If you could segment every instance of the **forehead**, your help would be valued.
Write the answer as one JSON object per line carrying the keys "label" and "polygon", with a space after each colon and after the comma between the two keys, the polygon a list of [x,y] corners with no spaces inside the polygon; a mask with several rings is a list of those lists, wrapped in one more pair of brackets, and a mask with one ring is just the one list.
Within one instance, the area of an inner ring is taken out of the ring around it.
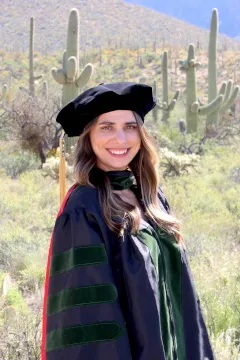
{"label": "forehead", "polygon": [[109,112],[100,115],[97,122],[98,124],[103,122],[107,121],[115,123],[115,122],[119,123],[123,123],[127,121],[136,122],[136,120],[132,111],[128,110],[117,110]]}

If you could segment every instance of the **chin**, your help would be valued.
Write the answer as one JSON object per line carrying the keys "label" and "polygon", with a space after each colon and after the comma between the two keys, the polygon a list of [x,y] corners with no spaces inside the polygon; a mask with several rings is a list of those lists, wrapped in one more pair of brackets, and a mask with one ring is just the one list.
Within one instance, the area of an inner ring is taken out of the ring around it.
{"label": "chin", "polygon": [[116,161],[113,165],[113,163],[105,162],[102,161],[96,165],[106,171],[125,170],[128,168],[129,164],[129,162],[125,163],[116,163]]}

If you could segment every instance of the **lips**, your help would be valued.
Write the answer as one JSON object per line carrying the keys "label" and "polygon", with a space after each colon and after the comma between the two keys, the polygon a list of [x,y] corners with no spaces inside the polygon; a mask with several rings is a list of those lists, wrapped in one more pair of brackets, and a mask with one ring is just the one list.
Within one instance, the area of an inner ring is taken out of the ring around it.
{"label": "lips", "polygon": [[131,148],[127,148],[127,151],[123,153],[119,154],[113,153],[109,150],[117,151],[121,151],[126,150],[126,148],[124,149],[116,149],[110,148],[112,149],[105,149],[109,152],[108,153],[115,157],[123,157],[127,155],[128,155],[128,153],[130,149]]}

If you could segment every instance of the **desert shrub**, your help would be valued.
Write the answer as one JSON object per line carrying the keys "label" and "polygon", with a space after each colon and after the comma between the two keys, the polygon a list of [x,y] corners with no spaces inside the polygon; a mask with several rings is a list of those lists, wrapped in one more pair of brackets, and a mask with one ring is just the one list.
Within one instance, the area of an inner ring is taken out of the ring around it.
{"label": "desert shrub", "polygon": [[16,311],[26,313],[28,312],[28,308],[26,302],[23,297],[21,292],[16,285],[10,285],[6,295],[6,299],[5,301],[6,307],[8,306],[13,307]]}
{"label": "desert shrub", "polygon": [[[201,158],[196,172],[192,173],[191,176],[185,175],[179,178],[169,178],[161,181],[166,190],[172,210],[177,216],[183,220],[183,228],[187,244],[190,251],[194,253],[200,252],[204,249],[212,250],[215,248],[230,249],[235,246],[239,237],[240,230],[239,211],[239,185],[230,178],[231,170],[238,163],[238,159],[234,156],[235,149],[228,149],[228,153],[225,149],[217,148],[215,153],[209,154]],[[231,162],[228,161],[231,157]]]}
{"label": "desert shrub", "polygon": [[[52,157],[47,158],[46,162],[43,164],[42,171],[43,176],[47,177],[51,177],[52,179],[59,180],[59,166],[60,160],[58,154],[56,157],[52,156]],[[71,166],[66,162],[66,177],[72,179],[73,167]]]}
{"label": "desert shrub", "polygon": [[4,169],[7,175],[14,179],[15,179],[21,174],[25,172],[25,171],[32,170],[39,168],[41,164],[37,156],[29,151],[22,151],[22,150],[19,152],[1,153],[0,162],[0,168]]}
{"label": "desert shrub", "polygon": [[26,360],[39,360],[40,356],[41,328],[41,311],[38,310],[36,313],[31,313],[27,314],[17,313],[13,319],[15,321],[10,321],[2,326],[0,328],[0,356],[1,360],[13,360],[17,359]]}
{"label": "desert shrub", "polygon": [[191,263],[195,281],[199,292],[207,321],[207,324],[211,334],[216,338],[225,334],[225,336],[231,337],[230,345],[240,345],[240,289],[240,268],[239,270],[240,256],[239,251],[236,249],[230,252],[228,251],[223,252],[216,248],[214,252],[206,252],[191,259]]}
{"label": "desert shrub", "polygon": [[26,257],[24,263],[24,269],[19,271],[19,280],[18,282],[20,287],[29,293],[35,293],[41,289],[44,283],[45,277],[45,262],[44,253],[39,254],[39,252],[35,253],[37,254],[32,254],[31,257]]}
{"label": "desert shrub", "polygon": [[192,171],[197,165],[200,159],[198,155],[192,154],[188,155],[186,154],[182,155],[178,155],[171,151],[166,148],[162,148],[158,151],[160,152],[161,162],[160,166],[164,168],[163,175],[165,177],[180,176],[182,175],[191,173]]}
{"label": "desert shrub", "polygon": [[215,352],[216,359],[227,360],[240,360],[240,356],[239,347],[236,343],[235,338],[236,330],[234,329],[229,329],[227,332],[217,337],[212,336],[211,341],[213,345]]}
{"label": "desert shrub", "polygon": [[18,92],[8,106],[1,102],[0,103],[0,109],[4,114],[4,118],[8,125],[8,138],[14,140],[18,140],[23,150],[28,150],[37,155],[42,163],[44,163],[46,159],[46,153],[53,148],[58,146],[61,130],[61,126],[55,122],[55,117],[60,108],[60,99],[54,94],[50,93],[47,100],[41,96],[30,97],[27,89],[21,88],[21,91]]}
{"label": "desert shrub", "polygon": [[159,55],[153,52],[147,52],[149,53],[144,53],[143,56],[144,62],[148,63],[152,63],[154,61],[159,61]]}
{"label": "desert shrub", "polygon": [[50,179],[43,178],[40,170],[25,173],[20,176],[17,183],[8,178],[5,179],[2,186],[3,194],[0,205],[1,230],[0,247],[0,262],[4,270],[8,270],[15,274],[19,271],[25,269],[25,258],[28,256],[37,252],[42,252],[46,256],[47,247],[59,205],[59,196],[56,182]]}

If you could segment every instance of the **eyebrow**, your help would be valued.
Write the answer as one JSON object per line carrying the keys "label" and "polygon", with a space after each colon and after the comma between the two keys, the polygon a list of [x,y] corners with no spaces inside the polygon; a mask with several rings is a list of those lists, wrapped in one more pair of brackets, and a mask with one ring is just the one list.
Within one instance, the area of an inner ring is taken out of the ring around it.
{"label": "eyebrow", "polygon": [[[115,125],[116,123],[108,121],[102,121],[102,122],[97,125],[99,125],[106,124]],[[125,122],[124,124],[137,124],[136,121],[127,121],[129,122]]]}

